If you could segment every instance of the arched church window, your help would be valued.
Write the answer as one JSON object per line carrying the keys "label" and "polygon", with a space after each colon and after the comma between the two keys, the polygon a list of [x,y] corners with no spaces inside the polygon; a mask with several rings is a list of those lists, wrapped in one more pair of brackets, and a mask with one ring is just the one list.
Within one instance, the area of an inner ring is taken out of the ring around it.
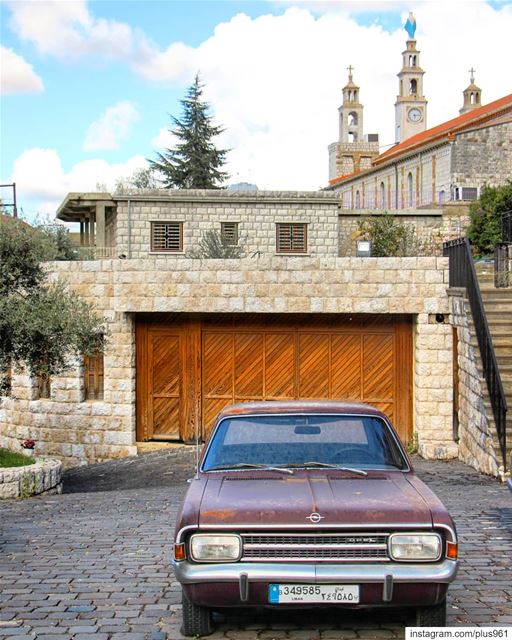
{"label": "arched church window", "polygon": [[348,132],[348,141],[351,143],[357,142],[358,138],[357,137],[357,133],[355,132]]}
{"label": "arched church window", "polygon": [[410,55],[409,58],[409,66],[411,67],[415,67],[416,65],[416,59],[417,61],[416,55]]}
{"label": "arched church window", "polygon": [[381,182],[379,188],[379,204],[381,209],[385,209],[385,187],[384,182]]}
{"label": "arched church window", "polygon": [[360,209],[361,207],[361,198],[360,191],[358,190],[356,191],[355,202],[355,207],[356,209]]}
{"label": "arched church window", "polygon": [[409,172],[407,177],[408,199],[408,205],[411,209],[413,206],[413,177],[411,172]]}
{"label": "arched church window", "polygon": [[350,127],[359,125],[358,124],[358,118],[357,113],[353,112],[350,112],[348,115],[348,126]]}
{"label": "arched church window", "polygon": [[417,93],[417,81],[416,79],[412,79],[410,82],[410,95],[416,95]]}

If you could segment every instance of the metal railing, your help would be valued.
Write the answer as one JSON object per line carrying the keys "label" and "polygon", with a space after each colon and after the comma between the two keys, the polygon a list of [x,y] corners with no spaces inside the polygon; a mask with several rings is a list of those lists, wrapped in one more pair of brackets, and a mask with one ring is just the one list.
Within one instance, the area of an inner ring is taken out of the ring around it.
{"label": "metal railing", "polygon": [[496,244],[494,252],[494,281],[497,288],[512,287],[512,211],[503,212],[501,219],[501,231],[502,241]]}
{"label": "metal railing", "polygon": [[465,287],[469,301],[482,361],[483,372],[487,385],[503,461],[504,468],[506,469],[506,427],[507,403],[499,371],[479,286],[469,241],[466,237],[443,243],[443,254],[449,258],[449,286],[454,287]]}
{"label": "metal railing", "polygon": [[502,214],[501,224],[502,234],[502,242],[507,242],[512,243],[512,211],[507,211]]}

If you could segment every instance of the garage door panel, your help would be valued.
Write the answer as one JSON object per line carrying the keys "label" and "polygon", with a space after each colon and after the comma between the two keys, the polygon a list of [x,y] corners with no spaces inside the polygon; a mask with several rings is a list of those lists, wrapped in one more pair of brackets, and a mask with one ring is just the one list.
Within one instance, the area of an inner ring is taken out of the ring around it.
{"label": "garage door panel", "polygon": [[392,400],[395,395],[395,366],[394,339],[393,335],[370,335],[363,337],[363,395],[365,399],[382,400]]}
{"label": "garage door panel", "polygon": [[153,391],[155,395],[179,394],[181,378],[180,345],[180,336],[153,336],[152,339],[153,364],[152,368],[153,384]]}
{"label": "garage door panel", "polygon": [[362,382],[361,369],[362,355],[361,350],[362,338],[358,335],[333,335],[331,341],[331,398],[341,400],[362,400]]}
{"label": "garage door panel", "polygon": [[299,397],[316,399],[329,398],[329,379],[330,375],[329,368],[330,336],[327,334],[299,334]]}
{"label": "garage door panel", "polygon": [[207,396],[226,396],[231,397],[233,392],[233,335],[230,333],[206,333],[203,337],[203,393]]}
{"label": "garage door panel", "polygon": [[166,436],[179,435],[180,421],[180,398],[156,397],[153,400],[153,436]]}
{"label": "garage door panel", "polygon": [[295,382],[295,339],[294,335],[277,333],[279,334],[265,334],[265,399],[269,400],[282,399],[292,399],[296,397]]}
{"label": "garage door panel", "polygon": [[[259,400],[328,399],[368,402],[388,414],[405,442],[411,437],[412,357],[412,337],[410,317],[402,316],[384,318],[359,316],[326,318],[317,316],[261,316],[255,313],[245,321],[243,313],[236,316],[195,316],[192,321],[183,320],[183,325],[162,326],[152,319],[137,336],[137,423],[143,438],[168,439],[181,436],[191,441],[198,427],[206,437],[220,409],[233,402]],[[148,367],[138,376],[142,366]]]}
{"label": "garage door panel", "polygon": [[235,397],[242,398],[263,398],[264,388],[264,378],[263,355],[264,341],[263,334],[240,334],[235,336],[234,359],[234,391]]}

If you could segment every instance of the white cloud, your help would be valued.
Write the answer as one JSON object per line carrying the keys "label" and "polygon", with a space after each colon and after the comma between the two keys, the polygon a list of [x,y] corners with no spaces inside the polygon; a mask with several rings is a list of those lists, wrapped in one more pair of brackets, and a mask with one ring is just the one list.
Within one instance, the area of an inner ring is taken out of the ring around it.
{"label": "white cloud", "polygon": [[18,192],[23,195],[24,200],[37,202],[38,213],[53,214],[68,193],[72,191],[97,191],[97,185],[105,185],[108,190],[113,190],[118,179],[131,176],[136,170],[148,166],[145,158],[141,156],[135,156],[122,163],[110,164],[101,159],[93,159],[77,163],[71,167],[69,171],[64,170],[59,155],[55,149],[32,148],[23,152],[15,161],[11,180],[16,182]]}
{"label": "white cloud", "polygon": [[0,45],[0,69],[1,73],[0,88],[2,94],[33,93],[38,93],[44,90],[43,80],[34,72],[33,67],[11,49]]}
{"label": "white cloud", "polygon": [[43,0],[11,0],[8,4],[12,13],[10,23],[11,28],[21,39],[33,43],[40,53],[54,56],[63,60],[67,60],[81,56],[94,54],[108,59],[128,59],[139,56],[144,58],[148,43],[142,32],[124,23],[94,17],[88,9],[86,0],[63,1]]}
{"label": "white cloud", "polygon": [[83,147],[84,151],[109,150],[113,150],[119,148],[120,142],[128,136],[132,128],[139,121],[139,115],[133,103],[127,101],[123,101],[107,108],[99,118],[89,126],[86,132]]}

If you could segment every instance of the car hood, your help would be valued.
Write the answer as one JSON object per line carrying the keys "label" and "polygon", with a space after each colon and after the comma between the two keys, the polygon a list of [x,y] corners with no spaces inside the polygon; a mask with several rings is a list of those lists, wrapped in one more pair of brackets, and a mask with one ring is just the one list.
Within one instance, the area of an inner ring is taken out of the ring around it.
{"label": "car hood", "polygon": [[270,473],[205,474],[206,487],[202,496],[198,525],[202,528],[223,525],[228,526],[278,524],[299,526],[310,525],[309,515],[317,512],[322,518],[318,526],[345,524],[350,525],[391,525],[396,524],[432,526],[432,516],[426,500],[422,496],[417,486],[413,486],[402,472],[371,472],[365,477],[358,477],[342,472],[319,473],[315,471],[296,471],[293,476]]}

